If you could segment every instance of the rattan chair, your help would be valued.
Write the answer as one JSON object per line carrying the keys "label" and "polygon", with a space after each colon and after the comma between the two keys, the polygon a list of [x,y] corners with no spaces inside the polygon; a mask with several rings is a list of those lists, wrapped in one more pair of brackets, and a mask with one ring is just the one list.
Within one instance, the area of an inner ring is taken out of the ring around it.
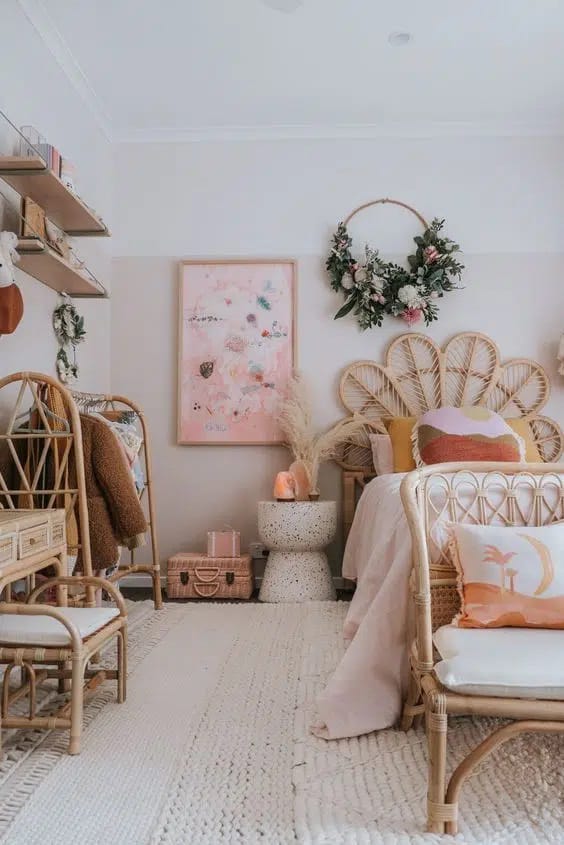
{"label": "rattan chair", "polygon": [[[117,680],[117,702],[125,702],[127,663],[127,610],[122,596],[113,584],[106,580],[90,576],[57,576],[47,580],[30,593],[26,603],[0,602],[0,662],[6,664],[2,685],[1,724],[3,728],[23,728],[70,729],[69,754],[79,754],[83,716],[84,689],[92,689],[105,680],[113,679]],[[57,593],[78,583],[84,588],[103,589],[112,599],[116,606],[95,608],[56,606],[38,604],[37,599],[47,590],[57,586]],[[55,714],[37,715],[36,708],[38,685],[48,679],[58,679],[60,691],[70,691],[70,699]],[[109,669],[102,666],[88,666],[91,658],[106,647],[115,638],[117,642],[117,668]],[[29,716],[10,715],[10,706],[24,696],[29,697]],[[13,668],[20,668],[22,672],[22,684],[15,689],[11,688],[10,679]]]}
{"label": "rattan chair", "polygon": [[[564,732],[564,700],[502,696],[498,693],[485,695],[462,694],[442,686],[434,669],[441,658],[434,649],[433,634],[437,629],[451,623],[460,606],[455,573],[448,555],[448,523],[542,526],[564,519],[564,466],[556,464],[456,464],[429,466],[408,474],[402,482],[401,494],[413,542],[413,568],[411,584],[417,631],[410,653],[411,671],[410,685],[401,725],[406,731],[418,716],[425,715],[428,746],[428,781],[427,804],[428,830],[435,833],[456,833],[459,795],[463,784],[483,758],[503,743],[522,732]],[[447,742],[448,720],[451,715],[497,717],[513,720],[497,728],[458,764],[447,783]],[[527,640],[534,648],[536,636],[547,632],[528,629]],[[553,632],[562,637],[562,654],[564,649],[564,631]],[[519,665],[516,661],[515,670],[519,680]],[[465,634],[484,634],[467,630]]]}

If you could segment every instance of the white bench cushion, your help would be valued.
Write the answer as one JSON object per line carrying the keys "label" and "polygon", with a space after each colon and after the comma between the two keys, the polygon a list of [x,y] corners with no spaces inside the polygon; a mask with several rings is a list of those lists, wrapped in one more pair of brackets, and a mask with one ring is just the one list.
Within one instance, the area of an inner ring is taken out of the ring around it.
{"label": "white bench cushion", "polygon": [[433,638],[442,659],[435,667],[435,673],[442,684],[453,691],[466,694],[537,699],[564,700],[564,630],[519,628],[479,629],[463,629],[447,624],[436,631]]}
{"label": "white bench cushion", "polygon": [[[65,646],[70,645],[70,637],[66,628],[57,620],[51,617],[43,616],[0,614],[0,644],[21,645],[56,646]],[[99,630],[119,614],[119,610],[112,607],[102,607],[100,608],[58,608],[68,621],[72,622],[78,629],[80,634],[83,639]]]}

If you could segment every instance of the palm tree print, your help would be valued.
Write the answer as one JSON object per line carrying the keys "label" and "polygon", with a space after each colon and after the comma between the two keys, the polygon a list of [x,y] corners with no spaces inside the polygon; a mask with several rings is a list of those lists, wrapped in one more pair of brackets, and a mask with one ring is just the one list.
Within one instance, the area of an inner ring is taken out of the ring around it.
{"label": "palm tree print", "polygon": [[[501,569],[501,593],[505,593],[506,571],[506,567],[510,560],[516,556],[517,552],[508,552],[504,553],[497,547],[493,545],[488,545],[484,547],[485,555],[483,559],[483,562],[499,565]],[[515,570],[511,570],[510,581],[512,593],[514,589],[513,579],[516,573]]]}

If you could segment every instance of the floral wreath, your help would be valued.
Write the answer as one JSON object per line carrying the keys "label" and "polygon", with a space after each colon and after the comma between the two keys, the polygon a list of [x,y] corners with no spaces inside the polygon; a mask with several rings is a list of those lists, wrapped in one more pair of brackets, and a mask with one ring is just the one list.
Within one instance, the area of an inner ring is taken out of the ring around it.
{"label": "floral wreath", "polygon": [[[353,311],[362,330],[381,325],[385,316],[401,317],[410,327],[423,319],[427,325],[438,318],[438,300],[447,292],[460,288],[456,283],[465,267],[453,256],[460,251],[459,245],[441,234],[445,220],[434,218],[430,226],[414,208],[400,201],[386,198],[369,202],[355,209],[338,227],[332,238],[332,247],[326,263],[332,289],[344,294],[346,300],[333,319],[338,319]],[[408,269],[392,262],[385,262],[379,256],[379,252],[366,245],[363,262],[354,258],[352,252],[352,240],[346,228],[353,216],[363,209],[381,203],[392,203],[403,207],[414,213],[424,227],[423,234],[414,238],[417,248],[416,252],[407,258]]]}
{"label": "floral wreath", "polygon": [[[56,367],[60,381],[64,383],[71,383],[77,380],[79,373],[79,367],[76,360],[76,346],[85,340],[86,334],[83,317],[79,315],[70,297],[66,293],[61,293],[61,300],[53,312],[53,326],[54,332],[60,345],[56,358]],[[69,353],[72,349],[72,362],[69,358]]]}

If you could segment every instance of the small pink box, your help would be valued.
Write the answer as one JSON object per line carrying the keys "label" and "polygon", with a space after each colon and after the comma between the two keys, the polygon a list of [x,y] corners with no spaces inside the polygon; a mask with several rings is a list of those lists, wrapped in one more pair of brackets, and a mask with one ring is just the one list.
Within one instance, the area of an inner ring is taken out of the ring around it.
{"label": "small pink box", "polygon": [[207,556],[213,558],[236,558],[240,557],[240,532],[232,530],[224,530],[222,531],[209,531],[207,537]]}

